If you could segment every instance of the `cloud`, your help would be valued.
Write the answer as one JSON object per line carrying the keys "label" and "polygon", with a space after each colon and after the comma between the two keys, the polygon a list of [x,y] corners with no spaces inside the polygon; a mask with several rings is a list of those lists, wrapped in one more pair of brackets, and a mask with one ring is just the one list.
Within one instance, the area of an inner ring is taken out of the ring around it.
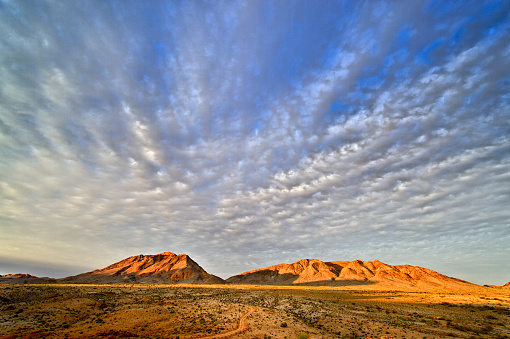
{"label": "cloud", "polygon": [[[430,3],[408,6],[389,3],[327,3],[311,6],[308,2],[204,3],[191,1],[181,4],[158,3],[55,4],[41,1],[35,7],[3,1],[0,6],[3,54],[0,58],[0,251],[2,259],[32,262],[43,257],[48,266],[70,265],[86,257],[92,270],[129,255],[169,250],[188,253],[209,271],[226,276],[256,267],[308,257],[325,259],[377,259],[391,263],[409,263],[443,270],[468,259],[482,267],[490,257],[504,267],[507,255],[508,221],[509,125],[509,38],[508,5],[492,6],[477,2],[458,8],[445,4],[436,8]],[[510,278],[499,274],[500,283]]]}

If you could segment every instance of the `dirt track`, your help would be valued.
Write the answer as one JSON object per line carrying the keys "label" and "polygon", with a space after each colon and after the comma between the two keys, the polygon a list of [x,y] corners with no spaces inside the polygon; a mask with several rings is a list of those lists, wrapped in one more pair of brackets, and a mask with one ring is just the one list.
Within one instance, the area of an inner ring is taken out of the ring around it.
{"label": "dirt track", "polygon": [[248,330],[249,328],[248,324],[246,323],[246,319],[257,309],[254,307],[250,307],[246,313],[240,318],[238,328],[234,330],[223,333],[212,335],[197,337],[194,339],[214,339],[229,338],[235,335],[239,334]]}

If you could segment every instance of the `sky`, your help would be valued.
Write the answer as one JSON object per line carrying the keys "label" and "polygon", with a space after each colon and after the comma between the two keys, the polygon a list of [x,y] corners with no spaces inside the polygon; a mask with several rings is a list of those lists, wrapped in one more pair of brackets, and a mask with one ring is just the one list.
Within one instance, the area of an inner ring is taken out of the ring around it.
{"label": "sky", "polygon": [[510,61],[510,1],[193,1],[24,1],[0,0],[0,274],[28,273],[40,276],[63,277],[101,268],[132,255],[164,252],[186,253],[210,273],[224,278],[252,269],[309,258],[324,260],[379,260],[388,264],[414,264],[478,284],[503,284],[510,281]]}

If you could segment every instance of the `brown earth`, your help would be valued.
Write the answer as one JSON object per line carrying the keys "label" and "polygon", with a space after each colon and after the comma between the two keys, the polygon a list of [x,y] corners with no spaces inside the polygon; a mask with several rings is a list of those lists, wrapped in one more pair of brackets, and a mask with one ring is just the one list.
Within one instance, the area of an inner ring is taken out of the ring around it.
{"label": "brown earth", "polygon": [[308,333],[309,337],[316,338],[422,338],[510,338],[510,296],[507,290],[475,286],[461,289],[389,289],[378,285],[339,287],[234,285],[80,285],[76,284],[26,285],[0,284],[0,338],[169,338],[189,339],[203,337],[224,337],[241,328],[246,330],[235,334],[235,338],[245,339],[264,338],[297,338],[300,333]]}
{"label": "brown earth", "polygon": [[177,255],[171,252],[166,252],[154,255],[139,255],[130,257],[113,264],[105,268],[58,280],[62,283],[83,283],[106,284],[129,283],[146,283],[150,284],[181,283],[217,284],[224,283],[224,280],[208,273],[200,266],[188,256],[184,254]]}
{"label": "brown earth", "polygon": [[340,286],[357,285],[367,285],[376,284],[395,288],[400,287],[408,287],[425,288],[432,287],[451,288],[472,287],[476,285],[459,279],[449,277],[429,269],[410,265],[388,265],[377,260],[371,261],[339,261],[325,262],[315,259],[305,259],[289,264],[281,264],[258,269],[242,273],[227,279],[229,283],[290,285],[295,284]]}

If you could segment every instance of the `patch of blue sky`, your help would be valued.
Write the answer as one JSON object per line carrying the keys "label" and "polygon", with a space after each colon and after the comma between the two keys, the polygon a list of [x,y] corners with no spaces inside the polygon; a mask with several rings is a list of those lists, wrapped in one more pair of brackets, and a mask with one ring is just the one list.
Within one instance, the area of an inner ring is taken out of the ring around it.
{"label": "patch of blue sky", "polygon": [[369,89],[371,90],[380,88],[385,81],[385,78],[380,76],[373,76],[371,77],[365,78],[358,80],[358,88],[361,89]]}
{"label": "patch of blue sky", "polygon": [[410,77],[411,69],[410,67],[405,67],[403,68],[398,70],[394,73],[394,77],[397,81],[401,81],[409,78]]}
{"label": "patch of blue sky", "polygon": [[403,25],[400,31],[397,36],[396,43],[397,46],[406,46],[408,42],[411,38],[413,36],[416,34],[416,30],[414,29],[412,24],[407,24]]}
{"label": "patch of blue sky", "polygon": [[454,45],[464,36],[466,29],[466,27],[465,26],[461,26],[460,28],[456,30],[451,39],[450,45]]}
{"label": "patch of blue sky", "polygon": [[341,102],[336,102],[331,105],[331,112],[334,113],[346,111],[348,111],[352,108],[349,104]]}
{"label": "patch of blue sky", "polygon": [[[332,124],[336,124],[340,122],[344,122],[347,114],[348,116],[352,110],[350,105],[341,103],[338,104],[341,105],[334,108],[333,107],[334,106],[338,105],[336,103],[332,105],[332,107],[332,111],[327,113],[323,115],[322,121],[328,125]],[[346,109],[345,110],[341,109],[341,107],[345,107]]]}
{"label": "patch of blue sky", "polygon": [[498,27],[508,22],[508,20],[510,13],[510,1],[488,1],[486,2],[482,2],[482,6],[481,13],[483,13],[480,18],[486,23],[487,27],[484,34],[490,35],[494,34]]}
{"label": "patch of blue sky", "polygon": [[380,77],[384,77],[388,75],[394,75],[396,78],[396,73],[395,69],[404,65],[410,54],[408,47],[404,47],[391,54],[386,56],[382,62],[382,66],[380,72]]}
{"label": "patch of blue sky", "polygon": [[263,121],[258,120],[250,126],[250,133],[257,136],[258,135],[263,131],[266,125],[265,124]]}
{"label": "patch of blue sky", "polygon": [[506,77],[504,77],[498,80],[497,84],[497,88],[503,90],[503,92],[509,93],[510,95],[510,77],[508,76]]}
{"label": "patch of blue sky", "polygon": [[433,54],[445,41],[445,37],[441,37],[434,40],[428,45],[419,52],[416,56],[416,60],[424,64],[431,65],[435,64],[435,59],[433,55]]}
{"label": "patch of blue sky", "polygon": [[510,5],[509,1],[499,0],[494,0],[492,1],[483,1],[479,2],[479,9],[477,13],[484,21],[489,20],[493,23],[499,23],[502,19],[506,18],[504,14],[509,9]]}
{"label": "patch of blue sky", "polygon": [[368,103],[369,99],[373,98],[372,97],[372,94],[368,92],[365,92],[358,90],[351,92],[347,94],[347,97],[352,104],[353,106],[357,106],[360,109],[364,109]]}
{"label": "patch of blue sky", "polygon": [[433,15],[435,19],[441,18],[457,9],[462,5],[468,6],[468,4],[464,4],[461,2],[450,1],[438,0],[433,0],[428,3],[425,9],[427,13],[425,15]]}
{"label": "patch of blue sky", "polygon": [[154,45],[154,49],[156,53],[159,57],[166,57],[169,49],[167,45],[159,41],[156,41],[152,44]]}

